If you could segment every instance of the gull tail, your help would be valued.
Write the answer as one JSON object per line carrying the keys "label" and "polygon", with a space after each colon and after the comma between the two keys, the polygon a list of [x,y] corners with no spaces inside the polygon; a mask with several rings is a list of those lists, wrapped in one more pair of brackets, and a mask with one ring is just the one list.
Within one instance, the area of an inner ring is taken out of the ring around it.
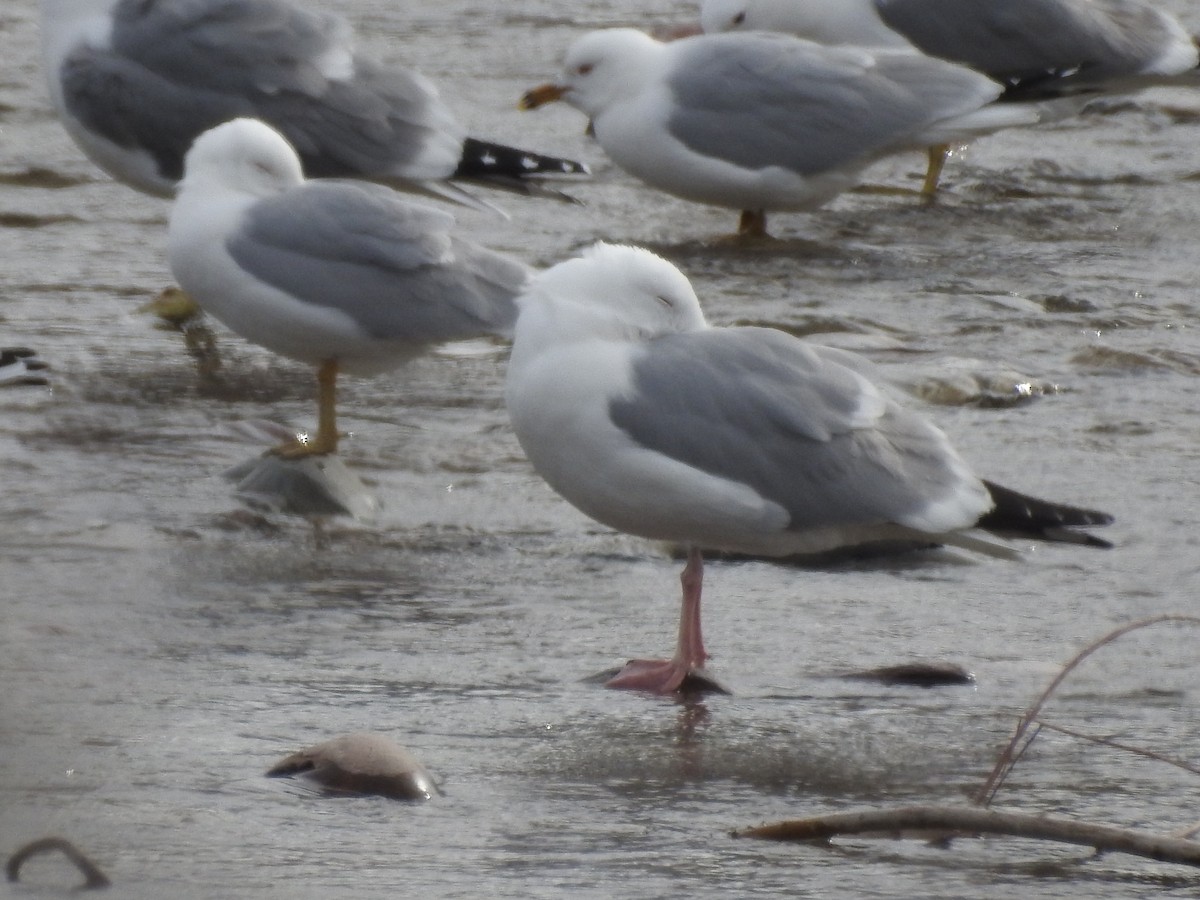
{"label": "gull tail", "polygon": [[1030,537],[1044,541],[1073,543],[1099,548],[1112,548],[1111,543],[1079,529],[1083,527],[1097,527],[1111,524],[1114,518],[1107,513],[1045,501],[1022,494],[988,481],[984,481],[995,506],[977,522],[977,526],[993,533],[1019,537]]}
{"label": "gull tail", "polygon": [[578,204],[576,199],[545,184],[547,179],[590,176],[590,169],[581,162],[545,155],[469,137],[463,141],[463,152],[457,169],[452,178],[527,195],[547,197]]}

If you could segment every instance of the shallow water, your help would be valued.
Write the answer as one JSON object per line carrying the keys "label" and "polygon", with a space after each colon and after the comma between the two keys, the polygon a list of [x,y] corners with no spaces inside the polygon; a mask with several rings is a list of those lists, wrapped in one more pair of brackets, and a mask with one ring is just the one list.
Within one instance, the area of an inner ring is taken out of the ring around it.
{"label": "shallow water", "polygon": [[[730,838],[731,829],[832,809],[962,799],[982,782],[1018,716],[1075,650],[1120,624],[1157,613],[1194,611],[1197,568],[1200,342],[1195,294],[1200,94],[1162,89],[1050,127],[982,139],[949,165],[940,205],[918,210],[910,197],[854,192],[816,213],[774,216],[775,244],[750,250],[710,244],[735,218],[649,192],[607,165],[572,109],[514,112],[519,93],[552,75],[569,39],[591,26],[686,21],[690,4],[619,2],[425,5],[337,0],[379,56],[420,66],[476,133],[589,159],[598,176],[574,189],[586,207],[499,198],[513,219],[459,212],[465,234],[545,266],[600,238],[650,244],[690,274],[712,321],[767,323],[861,349],[922,402],[984,476],[1033,493],[1113,511],[1113,552],[1040,546],[1018,564],[943,553],[802,568],[758,561],[710,564],[706,616],[714,671],[735,693],[688,705],[605,691],[580,679],[629,657],[666,651],[673,632],[679,563],[647,543],[610,532],[578,515],[531,473],[507,425],[502,400],[504,348],[481,342],[452,347],[390,376],[345,384],[346,460],[385,505],[375,523],[258,515],[238,502],[221,473],[260,451],[233,427],[259,418],[304,425],[312,416],[310,373],[220,332],[221,371],[202,380],[175,336],[136,310],[170,280],[163,254],[167,205],[108,181],[70,143],[48,110],[38,68],[34,3],[12,0],[0,14],[6,61],[0,88],[0,345],[30,345],[53,366],[51,387],[0,388],[0,855],[44,833],[66,834],[98,861],[124,896],[698,896],[1195,896],[1200,876],[1172,866],[1017,841],[959,842],[951,850],[853,840],[831,848],[768,845]],[[1159,625],[1099,651],[1059,691],[1046,713],[1054,722],[1197,761],[1195,631]],[[1195,775],[1046,732],[1000,794],[1000,805],[1166,831],[1194,823],[1200,790]],[[372,798],[328,800],[262,773],[284,753],[346,731],[382,730],[411,748],[442,781],[444,795],[421,807]],[[916,659],[957,661],[978,677],[973,688],[887,688],[839,678],[844,672]],[[911,187],[923,161],[915,154],[873,168],[871,183]],[[31,883],[74,884],[63,862],[30,863]],[[1200,13],[1178,0],[1167,4],[1200,31]]]}

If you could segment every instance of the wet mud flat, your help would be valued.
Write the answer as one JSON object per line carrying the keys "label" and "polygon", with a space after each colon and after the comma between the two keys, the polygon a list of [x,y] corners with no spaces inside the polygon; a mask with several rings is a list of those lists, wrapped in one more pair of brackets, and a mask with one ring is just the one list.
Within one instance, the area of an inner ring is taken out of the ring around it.
{"label": "wet mud flat", "polygon": [[[987,898],[1006,888],[1068,897],[1193,895],[1195,875],[1156,863],[1025,845],[789,847],[731,840],[733,828],[858,805],[960,800],[978,786],[1026,705],[1079,646],[1124,621],[1195,606],[1199,420],[1194,388],[1200,360],[1195,294],[1199,99],[1184,91],[1155,91],[1043,130],[992,136],[950,163],[942,202],[925,211],[904,197],[854,192],[816,213],[776,217],[777,242],[752,250],[712,244],[734,217],[653,194],[607,165],[570,109],[517,114],[516,97],[554,72],[562,50],[579,28],[687,17],[687,5],[593,4],[567,18],[558,4],[534,3],[519,14],[460,3],[429,11],[339,3],[380,57],[414,61],[480,132],[593,162],[596,180],[574,189],[587,206],[505,203],[512,219],[456,212],[470,238],[546,266],[599,238],[648,244],[691,276],[711,321],[765,323],[861,351],[946,430],[979,473],[1115,513],[1113,552],[1042,548],[1011,564],[940,552],[804,566],[729,560],[710,566],[707,610],[712,667],[733,694],[684,704],[604,691],[582,679],[631,657],[665,651],[676,611],[678,562],[661,548],[607,531],[566,507],[529,469],[508,427],[502,399],[505,347],[487,342],[456,345],[384,378],[346,381],[344,460],[382,504],[373,522],[267,514],[240,501],[223,473],[262,451],[240,426],[248,421],[311,425],[311,373],[217,331],[221,370],[201,377],[180,338],[136,310],[169,282],[163,251],[167,205],[108,182],[72,146],[48,111],[37,72],[36,8],[21,0],[0,21],[15,53],[0,93],[6,152],[0,164],[0,344],[35,348],[50,384],[0,388],[0,673],[0,853],[46,833],[69,835],[130,896],[347,896],[403,891],[441,896],[678,895],[911,895]],[[1163,627],[1125,638],[1076,671],[1051,706],[1055,722],[1184,755],[1197,741],[1194,632]],[[1015,807],[1169,830],[1195,821],[1195,776],[1055,734],[1042,734],[1000,797]],[[415,752],[444,793],[416,807],[378,798],[327,798],[263,772],[296,748],[362,729],[385,732]],[[839,674],[918,660],[948,661],[973,673],[974,684],[928,688],[846,681]],[[876,166],[871,183],[916,186],[917,154]],[[78,876],[47,858],[23,880],[71,885]]]}

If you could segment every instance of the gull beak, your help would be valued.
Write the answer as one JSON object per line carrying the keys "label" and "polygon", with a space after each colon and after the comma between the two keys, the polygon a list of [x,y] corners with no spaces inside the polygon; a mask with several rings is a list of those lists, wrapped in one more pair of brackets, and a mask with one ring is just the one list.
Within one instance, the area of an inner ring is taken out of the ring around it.
{"label": "gull beak", "polygon": [[517,107],[522,110],[530,110],[561,99],[568,92],[569,88],[563,85],[548,83],[532,88],[521,97]]}

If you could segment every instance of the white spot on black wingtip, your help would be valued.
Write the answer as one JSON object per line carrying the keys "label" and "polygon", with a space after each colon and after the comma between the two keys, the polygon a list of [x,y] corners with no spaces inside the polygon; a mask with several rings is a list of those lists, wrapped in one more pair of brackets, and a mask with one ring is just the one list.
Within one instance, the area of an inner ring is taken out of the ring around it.
{"label": "white spot on black wingtip", "polygon": [[23,347],[0,348],[0,386],[47,386],[50,380],[40,373],[50,368],[49,364],[37,358],[36,351]]}
{"label": "white spot on black wingtip", "polygon": [[497,165],[498,161],[497,157],[491,153],[486,153],[480,157],[480,161],[484,166],[493,167]]}
{"label": "white spot on black wingtip", "polygon": [[521,166],[528,171],[535,171],[539,169],[541,165],[537,159],[527,155],[521,157],[520,162]]}

